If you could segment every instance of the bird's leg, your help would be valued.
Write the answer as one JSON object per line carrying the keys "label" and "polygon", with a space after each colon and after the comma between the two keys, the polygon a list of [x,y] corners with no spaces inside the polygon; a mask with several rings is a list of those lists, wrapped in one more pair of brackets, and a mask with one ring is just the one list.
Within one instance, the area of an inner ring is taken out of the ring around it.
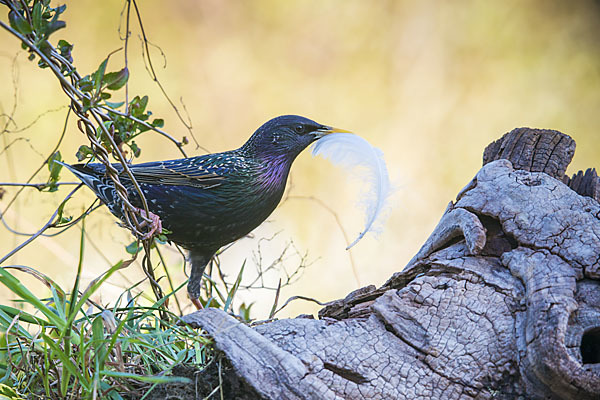
{"label": "bird's leg", "polygon": [[[161,220],[159,216],[151,212],[150,211],[148,215],[145,210],[141,208],[134,208],[141,213],[140,214],[142,217],[150,219],[152,221],[149,223],[150,229],[142,238],[143,241],[150,238],[157,232],[159,235],[162,231],[162,224]],[[143,220],[139,226],[142,227],[148,226],[148,223],[146,220]]]}
{"label": "bird's leg", "polygon": [[192,303],[196,308],[198,310],[200,310],[205,309],[199,300],[200,299],[190,299]]}
{"label": "bird's leg", "polygon": [[198,299],[201,293],[201,282],[206,267],[212,258],[215,252],[214,250],[210,251],[195,249],[190,249],[189,256],[191,264],[191,271],[187,287],[188,295],[194,305],[198,310],[203,309],[202,305]]}

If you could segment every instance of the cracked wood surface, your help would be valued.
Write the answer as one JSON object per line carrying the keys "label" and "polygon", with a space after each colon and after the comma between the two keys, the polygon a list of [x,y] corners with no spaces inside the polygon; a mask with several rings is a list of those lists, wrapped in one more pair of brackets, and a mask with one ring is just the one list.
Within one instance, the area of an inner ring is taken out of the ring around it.
{"label": "cracked wood surface", "polygon": [[207,309],[183,317],[184,321],[209,333],[239,375],[265,399],[600,399],[600,205],[597,200],[598,177],[593,170],[566,178],[564,172],[574,153],[574,141],[558,131],[519,129],[512,131],[486,148],[484,166],[448,207],[431,236],[403,271],[395,273],[382,287],[369,286],[350,293],[345,299],[334,301],[319,312],[320,319],[286,319],[250,327],[217,309]]}

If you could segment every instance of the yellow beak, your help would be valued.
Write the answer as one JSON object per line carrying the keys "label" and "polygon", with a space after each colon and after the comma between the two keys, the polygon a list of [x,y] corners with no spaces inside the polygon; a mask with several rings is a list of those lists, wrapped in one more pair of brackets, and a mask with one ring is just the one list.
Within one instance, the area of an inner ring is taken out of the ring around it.
{"label": "yellow beak", "polygon": [[318,139],[326,135],[333,133],[353,133],[350,131],[346,130],[332,127],[324,126],[324,127],[319,129],[315,131],[317,139]]}

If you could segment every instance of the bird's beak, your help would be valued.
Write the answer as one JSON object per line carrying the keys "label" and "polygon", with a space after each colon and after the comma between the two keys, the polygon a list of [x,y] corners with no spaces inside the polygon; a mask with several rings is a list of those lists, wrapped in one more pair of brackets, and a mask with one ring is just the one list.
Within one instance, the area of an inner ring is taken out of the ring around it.
{"label": "bird's beak", "polygon": [[317,139],[323,138],[322,137],[332,133],[353,133],[350,131],[346,130],[332,127],[324,126],[323,127],[318,129],[314,131],[316,138]]}

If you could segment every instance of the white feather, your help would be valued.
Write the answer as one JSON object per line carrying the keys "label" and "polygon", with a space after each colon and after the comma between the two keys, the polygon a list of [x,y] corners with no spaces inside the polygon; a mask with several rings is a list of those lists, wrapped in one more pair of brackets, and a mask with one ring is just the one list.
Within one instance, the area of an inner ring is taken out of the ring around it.
{"label": "white feather", "polygon": [[391,192],[388,174],[382,151],[374,147],[367,141],[359,136],[349,133],[333,133],[325,136],[315,142],[312,147],[312,156],[319,155],[329,160],[334,164],[346,168],[355,175],[363,179],[368,186],[363,192],[363,201],[365,209],[365,227],[358,236],[346,249],[352,248],[368,231],[381,231],[383,224],[382,212],[386,207],[386,202]]}

